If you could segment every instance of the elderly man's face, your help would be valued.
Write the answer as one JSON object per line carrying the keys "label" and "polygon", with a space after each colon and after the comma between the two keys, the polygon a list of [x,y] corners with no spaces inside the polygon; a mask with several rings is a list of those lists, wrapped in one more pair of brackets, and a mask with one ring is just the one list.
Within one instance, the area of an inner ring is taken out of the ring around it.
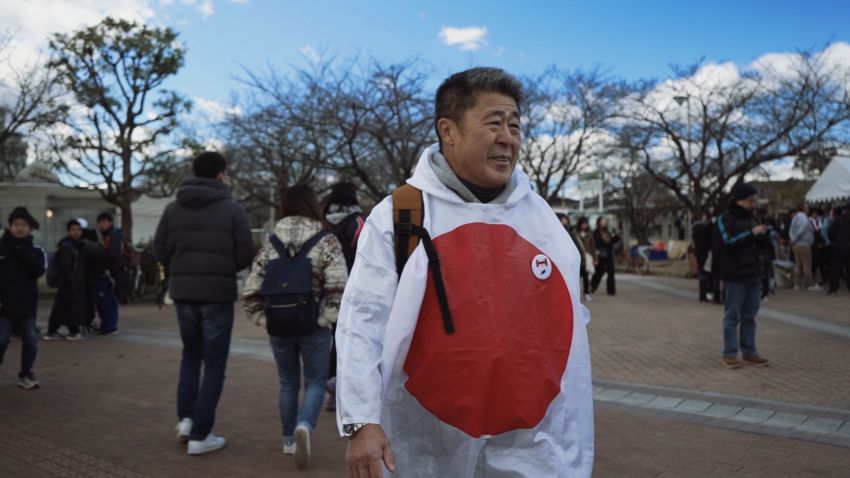
{"label": "elderly man's face", "polygon": [[494,188],[503,186],[509,181],[517,162],[521,142],[519,110],[514,99],[504,94],[493,92],[478,92],[476,96],[475,106],[464,113],[463,121],[459,124],[449,119],[443,118],[438,125],[444,146],[443,151],[455,173],[462,178],[482,187]]}

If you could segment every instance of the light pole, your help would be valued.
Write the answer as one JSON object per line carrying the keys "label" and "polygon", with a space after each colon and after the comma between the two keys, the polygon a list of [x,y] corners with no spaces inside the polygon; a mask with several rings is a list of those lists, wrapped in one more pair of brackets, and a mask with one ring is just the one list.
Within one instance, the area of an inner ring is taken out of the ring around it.
{"label": "light pole", "polygon": [[[689,95],[678,95],[673,98],[681,108],[682,103],[686,103],[686,124],[687,132],[686,136],[687,146],[686,157],[687,167],[691,168],[692,157],[691,150],[691,116]],[[687,225],[686,230],[686,237],[690,240],[691,219],[690,215],[686,214],[685,221]],[[692,186],[688,183],[688,190]]]}

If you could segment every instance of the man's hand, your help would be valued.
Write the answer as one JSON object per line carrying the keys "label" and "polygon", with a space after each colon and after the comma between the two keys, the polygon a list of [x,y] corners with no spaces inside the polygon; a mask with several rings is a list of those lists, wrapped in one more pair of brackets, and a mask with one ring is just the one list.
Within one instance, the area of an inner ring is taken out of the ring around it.
{"label": "man's hand", "polygon": [[394,456],[389,442],[381,426],[376,424],[367,424],[350,439],[346,455],[349,472],[349,478],[383,478],[381,461],[391,472],[395,472]]}
{"label": "man's hand", "polygon": [[756,236],[764,234],[770,228],[766,225],[761,224],[752,228],[751,233]]}

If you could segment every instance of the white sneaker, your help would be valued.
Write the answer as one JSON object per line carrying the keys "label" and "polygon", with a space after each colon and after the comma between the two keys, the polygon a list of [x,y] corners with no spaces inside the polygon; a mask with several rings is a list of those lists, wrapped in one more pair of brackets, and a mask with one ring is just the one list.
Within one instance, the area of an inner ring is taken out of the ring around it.
{"label": "white sneaker", "polygon": [[592,296],[590,294],[586,294],[585,293],[584,298],[586,302],[591,302],[592,300]]}
{"label": "white sneaker", "polygon": [[177,436],[181,441],[185,442],[189,441],[189,438],[193,424],[193,420],[190,418],[185,418],[180,421],[176,427],[177,432]]}
{"label": "white sneaker", "polygon": [[302,469],[306,468],[309,463],[311,454],[310,445],[310,429],[304,425],[298,425],[295,430],[294,434],[295,446],[295,463],[297,468]]}
{"label": "white sneaker", "polygon": [[77,341],[84,340],[85,337],[80,333],[75,334],[67,335],[66,340],[71,341]]}
{"label": "white sneaker", "polygon": [[807,288],[808,291],[823,291],[823,289],[820,285],[816,284],[815,284]]}
{"label": "white sneaker", "polygon": [[296,451],[296,445],[294,441],[288,444],[286,443],[283,444],[283,454],[286,455],[295,455]]}
{"label": "white sneaker", "polygon": [[188,443],[188,447],[187,451],[188,455],[201,455],[215,451],[224,448],[226,440],[222,437],[216,436],[210,432],[204,440],[190,440]]}

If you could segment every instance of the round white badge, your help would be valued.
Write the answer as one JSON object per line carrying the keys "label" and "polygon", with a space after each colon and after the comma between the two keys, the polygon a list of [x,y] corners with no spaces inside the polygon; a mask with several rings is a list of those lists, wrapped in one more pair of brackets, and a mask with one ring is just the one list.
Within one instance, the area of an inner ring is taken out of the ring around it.
{"label": "round white badge", "polygon": [[531,264],[531,268],[533,273],[535,277],[541,280],[549,279],[553,269],[551,260],[547,256],[543,254],[539,254],[534,257]]}

